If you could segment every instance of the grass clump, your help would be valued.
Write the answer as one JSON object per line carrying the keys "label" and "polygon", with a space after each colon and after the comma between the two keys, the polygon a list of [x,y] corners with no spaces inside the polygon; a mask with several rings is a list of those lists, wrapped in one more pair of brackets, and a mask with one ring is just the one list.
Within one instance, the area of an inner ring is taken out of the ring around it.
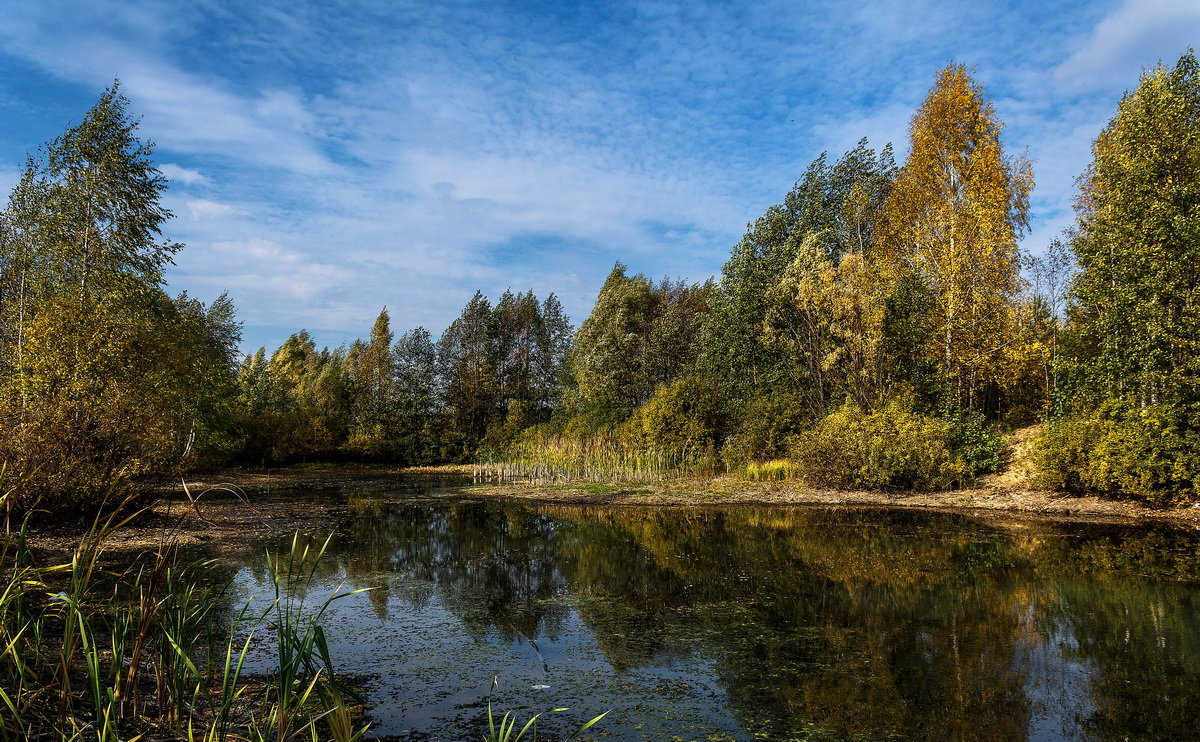
{"label": "grass clump", "polygon": [[740,473],[741,477],[751,481],[779,481],[801,477],[802,470],[798,464],[787,459],[775,459],[764,462],[750,462],[743,467]]}

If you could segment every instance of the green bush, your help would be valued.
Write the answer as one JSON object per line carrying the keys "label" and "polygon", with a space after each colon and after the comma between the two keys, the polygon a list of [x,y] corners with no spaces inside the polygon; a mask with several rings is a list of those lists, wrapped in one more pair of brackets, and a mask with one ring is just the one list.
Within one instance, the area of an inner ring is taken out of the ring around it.
{"label": "green bush", "polygon": [[812,420],[806,404],[799,395],[786,393],[768,393],[756,397],[748,403],[734,431],[726,440],[721,450],[722,461],[729,471],[737,471],[746,467],[753,462],[769,461],[782,458],[787,455],[788,441],[808,427]]}
{"label": "green bush", "polygon": [[965,458],[951,449],[953,429],[950,423],[934,417],[913,412],[910,405],[903,401],[893,401],[878,410],[866,412],[849,401],[795,439],[792,448],[792,458],[797,462],[804,477],[810,484],[845,489],[946,489],[969,480],[972,468]]}
{"label": "green bush", "polygon": [[967,465],[971,477],[994,472],[1000,468],[1004,458],[1004,444],[1002,439],[994,433],[985,416],[981,413],[965,410],[960,410],[946,418],[950,425],[948,444],[951,450],[963,458]]}
{"label": "green bush", "polygon": [[1188,424],[1188,412],[1175,407],[1159,406],[1135,407],[1119,404],[1109,404],[1087,415],[1063,418],[1045,426],[1034,447],[1034,460],[1038,473],[1038,485],[1047,489],[1125,499],[1130,498],[1161,505],[1192,500],[1200,496],[1200,433]]}
{"label": "green bush", "polygon": [[719,398],[715,390],[698,376],[684,376],[666,384],[660,385],[649,400],[635,411],[622,428],[623,436],[632,447],[640,449],[659,447],[675,453],[681,461],[694,463],[714,457],[715,443],[721,421]]}

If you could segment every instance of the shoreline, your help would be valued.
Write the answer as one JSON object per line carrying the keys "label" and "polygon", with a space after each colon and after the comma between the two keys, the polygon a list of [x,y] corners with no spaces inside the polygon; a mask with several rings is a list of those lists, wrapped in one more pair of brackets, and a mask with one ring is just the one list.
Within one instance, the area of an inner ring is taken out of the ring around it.
{"label": "shoreline", "polygon": [[1169,521],[1200,526],[1200,506],[1154,508],[1136,502],[1072,496],[1009,485],[989,486],[986,477],[977,488],[938,492],[843,491],[811,487],[795,480],[751,481],[728,476],[686,477],[646,481],[534,483],[518,480],[500,482],[493,476],[469,483],[450,481],[472,478],[476,469],[470,465],[449,465],[406,468],[368,465],[321,465],[262,470],[228,470],[191,477],[189,488],[217,485],[221,480],[252,491],[335,488],[348,491],[373,489],[405,479],[446,479],[448,488],[459,488],[466,496],[562,504],[627,506],[804,505],[880,506],[994,513],[1018,513],[1051,517],[1117,519],[1131,521]]}
{"label": "shoreline", "polygon": [[[754,482],[726,476],[597,483],[578,482],[537,484],[519,481],[499,482],[493,478],[473,481],[473,466],[400,467],[358,464],[319,464],[267,469],[228,469],[187,476],[187,489],[199,502],[193,506],[180,486],[164,488],[143,513],[105,538],[105,549],[123,553],[159,548],[169,532],[178,546],[208,546],[219,556],[232,556],[257,539],[287,536],[296,532],[317,535],[331,532],[346,506],[320,496],[302,496],[303,492],[367,493],[418,480],[463,497],[520,501],[542,504],[617,507],[808,506],[901,508],[962,513],[1002,522],[1038,519],[1135,524],[1167,523],[1200,529],[1200,507],[1152,508],[1133,502],[1067,496],[1016,487],[988,487],[942,492],[839,491],[814,488],[792,480]],[[66,554],[75,547],[88,527],[79,523],[54,523],[36,526],[29,532],[29,545],[49,554]]]}

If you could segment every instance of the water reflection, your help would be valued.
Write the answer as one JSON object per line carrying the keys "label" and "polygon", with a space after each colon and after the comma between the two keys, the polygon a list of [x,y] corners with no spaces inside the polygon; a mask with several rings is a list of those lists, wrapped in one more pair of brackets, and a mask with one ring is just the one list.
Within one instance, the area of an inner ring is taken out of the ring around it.
{"label": "water reflection", "polygon": [[[1200,702],[1200,641],[1193,627],[1200,540],[1183,530],[1030,522],[1001,527],[964,515],[881,509],[761,508],[611,508],[508,504],[450,499],[398,499],[355,496],[312,589],[327,592],[339,583],[373,589],[338,606],[329,629],[343,670],[368,676],[377,732],[447,739],[474,739],[466,724],[479,716],[494,675],[499,677],[498,708],[571,706],[558,729],[613,708],[597,736],[619,739],[902,739],[935,740],[1178,739],[1194,737]],[[251,554],[235,581],[245,594],[266,591],[264,565]]]}

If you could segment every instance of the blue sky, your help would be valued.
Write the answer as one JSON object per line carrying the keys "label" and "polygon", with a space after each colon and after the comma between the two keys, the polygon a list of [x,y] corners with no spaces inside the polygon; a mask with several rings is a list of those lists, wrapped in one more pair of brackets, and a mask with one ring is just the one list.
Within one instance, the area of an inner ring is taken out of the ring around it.
{"label": "blue sky", "polygon": [[113,77],[119,77],[165,174],[171,178],[169,237],[187,244],[169,275],[170,286],[207,300],[228,288],[245,324],[245,347],[274,346],[300,327],[332,346],[366,334],[378,309],[388,306],[398,331],[422,324],[438,334],[478,288],[495,297],[506,288],[558,293],[574,320],[582,320],[615,259],[649,275],[703,279],[717,273],[748,222],[781,199],[809,161],[825,150],[838,154],[866,135],[876,147],[892,140],[903,156],[908,122],[940,67],[952,61],[974,66],[1004,123],[1006,148],[1035,160],[1034,228],[1023,244],[1035,253],[1070,222],[1075,177],[1087,166],[1091,141],[1145,66],[1174,59],[1200,40],[1200,1],[1142,0],[995,2],[896,0],[865,2],[583,2],[139,0],[0,0],[0,191],[7,193],[26,154],[79,118]]}

